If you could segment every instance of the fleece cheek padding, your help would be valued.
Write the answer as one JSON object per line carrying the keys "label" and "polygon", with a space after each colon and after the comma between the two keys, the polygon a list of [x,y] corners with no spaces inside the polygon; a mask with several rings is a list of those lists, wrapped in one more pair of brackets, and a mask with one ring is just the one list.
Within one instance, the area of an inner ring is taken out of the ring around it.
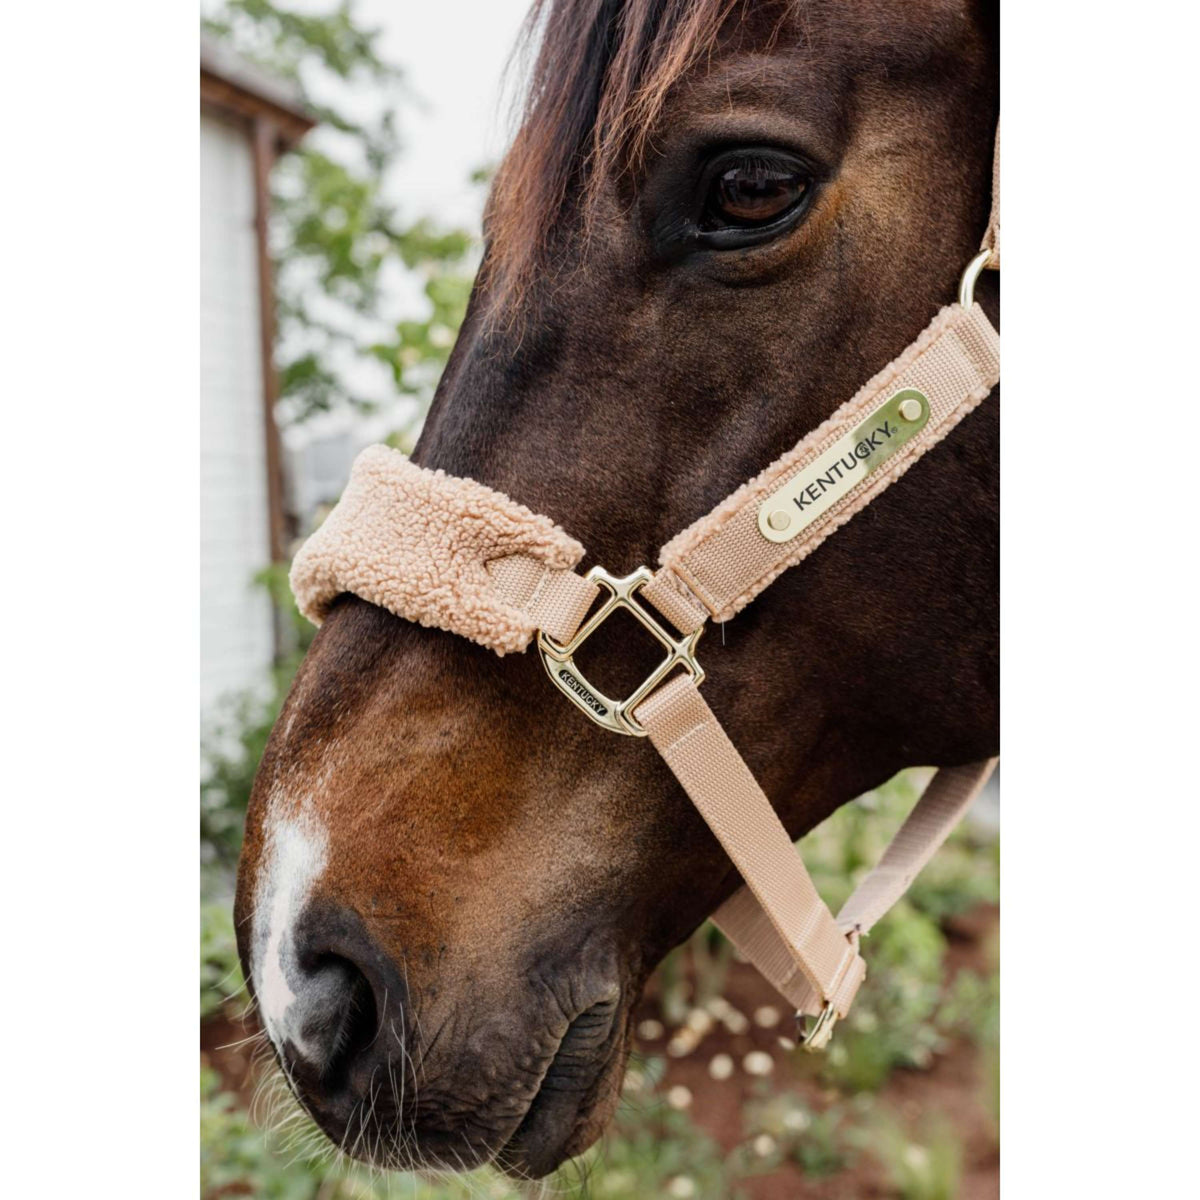
{"label": "fleece cheek padding", "polygon": [[539,627],[564,640],[578,626],[596,594],[596,586],[572,572],[585,548],[552,522],[482,484],[418,467],[389,446],[375,445],[359,454],[340,502],[295,556],[289,579],[301,613],[319,626],[336,597],[349,592],[411,621],[464,636],[501,654],[524,650]]}

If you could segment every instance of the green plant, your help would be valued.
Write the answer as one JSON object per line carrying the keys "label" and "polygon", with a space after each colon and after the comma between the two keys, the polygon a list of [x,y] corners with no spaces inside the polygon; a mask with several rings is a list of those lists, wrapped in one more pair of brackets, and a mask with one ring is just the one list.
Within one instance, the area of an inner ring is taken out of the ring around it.
{"label": "green plant", "polygon": [[[660,1011],[667,1025],[676,1026],[684,1021],[692,1007],[701,1006],[722,993],[733,956],[733,946],[713,923],[705,922],[682,944],[670,952],[660,965],[657,972]],[[688,981],[689,967],[693,983]]]}
{"label": "green plant", "polygon": [[793,1092],[772,1094],[766,1092],[747,1104],[743,1116],[748,1141],[741,1149],[742,1161],[751,1161],[751,1155],[762,1158],[761,1147],[755,1147],[765,1134],[776,1148],[763,1165],[769,1168],[787,1156],[800,1164],[806,1175],[816,1177],[834,1174],[846,1167],[854,1155],[848,1132],[856,1116],[840,1104],[817,1110]]}
{"label": "green plant", "polygon": [[876,1123],[870,1140],[875,1155],[887,1171],[892,1185],[902,1200],[953,1200],[957,1194],[962,1172],[962,1146],[944,1119],[927,1122],[920,1134],[910,1135],[894,1117],[884,1117]]}
{"label": "green plant", "polygon": [[867,942],[868,976],[846,1021],[842,1022],[824,1058],[825,1076],[849,1092],[879,1089],[896,1067],[927,1067],[944,1042],[934,1022],[941,992],[946,941],[934,922],[902,901],[876,928]]}
{"label": "green plant", "polygon": [[[380,55],[378,30],[364,26],[348,1],[319,12],[299,11],[273,0],[224,0],[201,21],[206,32],[300,89],[320,125],[276,165],[271,182],[273,206],[271,245],[275,261],[281,420],[294,422],[341,405],[368,412],[377,402],[364,392],[364,381],[384,370],[390,378],[372,390],[384,395],[391,388],[418,401],[413,424],[418,425],[462,321],[474,271],[476,240],[463,229],[438,229],[430,220],[406,218],[387,198],[388,181],[401,157],[400,114],[402,103],[412,104],[399,69]],[[399,266],[421,279],[423,312],[404,305],[386,283],[387,272]],[[360,116],[363,94],[377,102],[372,116]]]}
{"label": "green plant", "polygon": [[235,933],[231,910],[227,902],[202,903],[200,915],[200,1015],[202,1020],[217,1013],[229,1002],[243,995],[244,983],[237,953]]}
{"label": "green plant", "polygon": [[256,770],[279,709],[279,698],[276,694],[267,699],[252,695],[245,695],[232,700],[205,731],[201,747],[200,824],[202,895],[210,898],[228,892],[242,842],[245,814]]}
{"label": "green plant", "polygon": [[[819,1068],[827,1080],[848,1092],[879,1089],[896,1067],[926,1067],[945,1045],[950,1026],[940,1015],[946,942],[939,922],[982,901],[994,901],[998,893],[998,861],[994,847],[960,828],[915,882],[906,897],[887,914],[864,941],[864,954],[869,964],[867,979],[847,1020],[842,1022]],[[875,862],[918,796],[916,772],[904,772],[879,789],[842,808],[801,842],[800,850],[820,891],[835,910],[845,901],[857,881]]]}
{"label": "green plant", "polygon": [[292,650],[273,669],[266,694],[249,693],[230,699],[210,722],[202,735],[200,801],[201,890],[203,898],[229,897],[242,842],[246,810],[257,768],[290,684],[316,630],[299,612],[288,585],[286,564],[273,564],[257,574],[255,582],[269,592],[278,611],[290,627]]}

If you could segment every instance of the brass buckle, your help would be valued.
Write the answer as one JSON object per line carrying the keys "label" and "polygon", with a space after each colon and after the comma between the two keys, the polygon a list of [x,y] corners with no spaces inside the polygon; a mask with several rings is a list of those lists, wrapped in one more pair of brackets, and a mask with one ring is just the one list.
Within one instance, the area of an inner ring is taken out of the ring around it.
{"label": "brass buckle", "polygon": [[820,1050],[827,1046],[832,1036],[833,1029],[838,1019],[838,1015],[831,1002],[827,1002],[821,1012],[807,1028],[802,1027],[806,1018],[805,1014],[796,1013],[801,1026],[800,1046],[806,1051],[813,1052]]}
{"label": "brass buckle", "polygon": [[[648,732],[634,719],[633,710],[676,666],[682,666],[698,686],[706,676],[694,655],[695,645],[703,631],[703,627],[682,638],[675,637],[641,604],[634,600],[634,593],[652,579],[652,572],[644,566],[625,577],[615,577],[600,567],[593,567],[585,577],[609,593],[600,606],[564,646],[542,631],[538,635],[538,645],[542,660],[551,679],[578,708],[597,724],[616,733],[642,737]],[[620,702],[605,695],[587,681],[573,660],[573,656],[593,632],[618,608],[625,608],[667,649],[667,657],[630,696]]]}

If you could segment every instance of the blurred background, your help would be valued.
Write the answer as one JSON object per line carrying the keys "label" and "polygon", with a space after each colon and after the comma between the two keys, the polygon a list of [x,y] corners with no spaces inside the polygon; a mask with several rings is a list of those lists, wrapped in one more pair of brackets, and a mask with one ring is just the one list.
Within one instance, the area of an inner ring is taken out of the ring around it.
{"label": "blurred background", "polygon": [[[373,0],[337,5],[319,0],[227,0],[201,5],[201,1137],[201,1195],[326,1200],[387,1196],[420,1200],[518,1196],[511,1182],[486,1172],[434,1183],[341,1162],[296,1108],[258,1042],[236,956],[230,902],[246,804],[259,756],[311,630],[295,611],[285,582],[291,553],[336,501],[356,452],[376,440],[412,447],[461,319],[479,254],[479,225],[488,179],[505,146],[520,71],[504,72],[529,0],[489,0],[468,6]],[[981,1200],[998,1195],[998,801],[993,790],[865,944],[870,973],[853,1011],[823,1056],[796,1052],[792,1014],[710,925],[701,929],[660,967],[638,1012],[636,1053],[625,1083],[625,1101],[609,1138],[534,1194],[622,1198],[896,1198]],[[821,893],[836,908],[880,852],[925,781],[913,771],[848,806],[800,844]]]}

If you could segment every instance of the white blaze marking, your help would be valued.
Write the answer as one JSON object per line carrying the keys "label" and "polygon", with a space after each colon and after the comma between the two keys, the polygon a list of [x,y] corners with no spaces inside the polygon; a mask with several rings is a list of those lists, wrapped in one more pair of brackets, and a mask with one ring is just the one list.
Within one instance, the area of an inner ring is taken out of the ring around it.
{"label": "white blaze marking", "polygon": [[289,1022],[289,1011],[297,999],[288,977],[296,975],[295,953],[289,935],[326,864],[327,840],[325,832],[314,821],[283,820],[273,825],[268,836],[268,851],[255,908],[252,969],[256,994],[268,1034],[277,1047],[289,1039],[302,1054],[305,1049],[297,1021]]}

